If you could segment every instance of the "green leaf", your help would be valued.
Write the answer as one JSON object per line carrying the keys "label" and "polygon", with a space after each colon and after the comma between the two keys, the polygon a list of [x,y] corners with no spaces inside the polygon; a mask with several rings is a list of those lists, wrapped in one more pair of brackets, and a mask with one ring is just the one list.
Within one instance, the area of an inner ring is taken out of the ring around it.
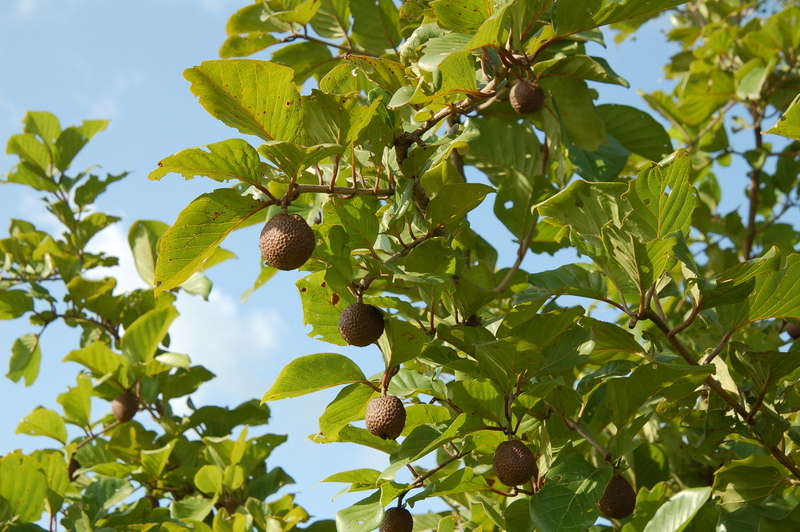
{"label": "green leaf", "polygon": [[430,497],[442,497],[448,495],[486,490],[488,486],[487,482],[483,476],[475,473],[471,467],[466,467],[456,471],[444,478],[433,482],[427,485],[424,490],[409,498],[408,502],[412,504]]}
{"label": "green leaf", "polygon": [[0,292],[0,320],[16,319],[25,313],[34,310],[33,300],[29,294],[21,290],[5,290]]}
{"label": "green leaf", "polygon": [[402,40],[398,9],[391,0],[350,0],[350,7],[353,17],[353,25],[351,37],[353,41],[367,50],[382,55],[388,50],[397,49]]}
{"label": "green leaf", "polygon": [[584,297],[597,300],[604,300],[608,297],[606,279],[603,273],[594,266],[583,263],[576,263],[563,266],[556,269],[527,276],[531,286],[515,295],[515,304],[519,304],[533,300],[542,299],[560,295],[570,295]]}
{"label": "green leaf", "polygon": [[611,135],[631,152],[657,162],[673,151],[670,138],[664,127],[649,114],[636,108],[625,105],[615,104],[604,104],[596,107],[598,112],[605,122],[607,133]]}
{"label": "green leaf", "polygon": [[746,262],[739,263],[719,274],[709,281],[698,280],[701,296],[699,307],[705,309],[736,303],[748,297],[755,290],[757,276],[775,272],[780,267],[781,259],[780,253],[777,248],[773,247],[762,256]]}
{"label": "green leaf", "polygon": [[57,400],[62,406],[64,410],[66,420],[82,428],[91,426],[91,400],[93,392],[93,386],[91,378],[84,374],[79,374],[77,378],[77,386],[68,388],[68,391],[59,395]]}
{"label": "green leaf", "polygon": [[279,40],[269,33],[259,32],[252,32],[244,36],[236,35],[232,35],[227,38],[220,47],[219,54],[222,59],[228,59],[234,57],[246,57],[269,47],[280,42]]}
{"label": "green leaf", "polygon": [[776,134],[796,140],[800,140],[800,94],[794,100],[784,114],[780,117],[775,125],[764,132],[766,134]]}
{"label": "green leaf", "polygon": [[219,466],[209,464],[200,468],[194,476],[194,482],[197,489],[207,494],[216,494],[222,491],[223,473]]}
{"label": "green leaf", "polygon": [[333,353],[318,353],[297,358],[283,368],[271,388],[263,395],[262,402],[278,400],[307,394],[316,391],[339,385],[367,381],[363,373],[355,363],[345,356]]}
{"label": "green leaf", "polygon": [[690,182],[692,165],[687,152],[681,151],[665,165],[651,164],[639,173],[638,177],[630,182],[628,190],[623,196],[631,205],[631,210],[624,223],[642,237],[643,242],[667,236],[677,232],[688,234],[694,209],[698,202],[698,193]]}
{"label": "green leaf", "polygon": [[81,349],[72,351],[64,358],[64,362],[71,361],[79,363],[91,371],[98,376],[102,376],[116,371],[120,366],[125,364],[127,361],[124,357],[112,351],[107,344],[99,341],[93,343],[88,346]]}
{"label": "green leaf", "polygon": [[760,320],[776,318],[787,318],[796,319],[800,318],[800,255],[793,254],[787,257],[785,266],[779,270],[765,275],[756,275],[756,283],[752,294],[743,302],[717,307],[718,318],[725,331],[732,331],[746,323]]}
{"label": "green leaf", "polygon": [[715,371],[713,367],[701,366],[682,366],[652,363],[639,366],[629,377],[610,379],[607,383],[605,402],[606,406],[611,414],[611,418],[617,427],[623,427],[639,408],[652,398],[662,396],[669,401],[675,401],[693,392],[704,379]]}
{"label": "green leaf", "polygon": [[378,200],[371,196],[357,196],[351,199],[331,198],[326,206],[327,221],[343,226],[352,241],[358,249],[372,249],[378,236],[379,230],[379,223],[374,213],[378,210],[379,204]]}
{"label": "green leaf", "polygon": [[138,362],[147,363],[153,360],[159,345],[166,335],[170,325],[178,315],[177,311],[172,305],[160,307],[147,312],[138,317],[126,330],[121,342],[123,355],[133,364]]}
{"label": "green leaf", "polygon": [[170,173],[178,173],[188,180],[198,176],[204,176],[220,182],[236,179],[254,185],[259,185],[263,182],[261,168],[263,164],[254,148],[242,139],[231,139],[202,147],[187,149],[165,158],[158,163],[159,168],[153,171],[148,175],[148,179],[158,180]]}
{"label": "green leaf", "polygon": [[[301,86],[312,76],[317,80],[324,76],[336,63],[339,59],[333,57],[328,46],[324,44],[316,42],[303,41],[280,47],[273,52],[271,60],[275,63],[290,67],[295,71],[294,82]],[[318,6],[320,0],[309,0],[305,3],[312,2]]]}
{"label": "green leaf", "polygon": [[160,448],[156,449],[141,450],[140,454],[140,458],[143,469],[153,478],[156,479],[160,477],[167,463],[174,448],[179,440],[174,439],[164,446]]}
{"label": "green leaf", "polygon": [[381,492],[378,490],[368,497],[343,510],[339,510],[336,514],[336,530],[339,532],[368,532],[377,528],[383,519],[384,511],[381,502]]}
{"label": "green leaf", "polygon": [[54,439],[66,445],[67,437],[67,431],[63,420],[59,414],[51,410],[40,407],[37,407],[17,425],[16,434],[25,434],[33,436],[46,436]]}
{"label": "green leaf", "polygon": [[640,297],[644,298],[646,293],[667,269],[670,262],[673,258],[672,250],[677,244],[677,238],[656,239],[643,244],[632,235],[624,230],[609,225],[603,232],[606,255],[627,274],[628,278],[638,289]]}
{"label": "green leaf", "polygon": [[627,81],[616,74],[605,60],[601,58],[578,54],[565,56],[539,62],[534,65],[534,72],[538,78],[550,76],[563,76],[599,82],[622,85],[626,88],[630,86]]}
{"label": "green leaf", "polygon": [[39,463],[35,459],[17,452],[8,454],[0,460],[0,496],[9,503],[12,512],[22,523],[29,523],[38,521],[44,509],[47,492],[47,481]]}
{"label": "green leaf", "polygon": [[197,497],[191,496],[178,501],[173,501],[170,506],[169,510],[169,514],[171,518],[179,520],[189,520],[202,522],[212,511],[216,502],[216,498],[209,499],[201,497]]}
{"label": "green leaf", "polygon": [[177,287],[190,278],[192,274],[202,269],[205,262],[211,258],[217,248],[230,232],[242,225],[249,217],[263,208],[263,204],[247,196],[241,196],[235,189],[218,189],[210,193],[203,194],[190,203],[178,216],[177,220],[164,235],[161,241],[155,278],[156,284],[155,295]]}
{"label": "green leaf", "polygon": [[70,487],[70,480],[68,476],[67,464],[65,460],[64,455],[59,452],[39,452],[36,456],[47,481],[47,496],[50,512],[52,515],[60,509],[67,491]]}
{"label": "green leaf", "polygon": [[580,148],[589,151],[597,151],[606,141],[606,133],[604,121],[598,113],[596,109],[586,81],[562,76],[554,76],[541,79],[539,83],[543,89],[551,94],[559,112],[570,141]]}
{"label": "green leaf", "polygon": [[698,511],[709,498],[712,492],[711,486],[685,489],[672,496],[667,502],[659,508],[654,516],[645,527],[644,532],[679,532],[687,526]]}
{"label": "green leaf", "polygon": [[544,487],[533,495],[530,500],[530,515],[536,529],[542,532],[564,532],[585,530],[600,516],[596,506],[611,476],[611,468],[596,469],[579,454],[571,454],[556,459],[548,473]]}
{"label": "green leaf", "polygon": [[257,151],[278,167],[285,175],[287,179],[295,180],[303,170],[329,157],[341,154],[344,150],[344,146],[333,144],[324,144],[308,147],[284,141],[271,141],[260,145]]}
{"label": "green leaf", "polygon": [[440,26],[455,32],[471,35],[475,33],[487,18],[492,14],[490,10],[490,4],[476,0],[434,0],[430,5]]}
{"label": "green leaf", "polygon": [[601,229],[610,222],[618,226],[626,213],[625,204],[620,198],[628,187],[621,183],[591,183],[581,180],[575,180],[567,188],[536,206],[541,215],[551,218],[550,222],[562,227],[568,226],[593,245],[602,247]]}
{"label": "green leaf", "polygon": [[254,135],[266,141],[275,140],[293,141],[302,133],[303,115],[297,87],[293,81],[294,69],[263,61],[241,59],[205,61],[198,66],[185,70],[184,75],[191,84],[191,92],[200,98],[200,103],[211,115],[244,134]]}
{"label": "green leaf", "polygon": [[593,0],[588,3],[584,0],[559,0],[554,11],[553,19],[557,35],[568,35],[589,29],[655,13],[683,4],[686,0],[628,0],[617,2],[605,2],[601,0]]}
{"label": "green leaf", "polygon": [[338,321],[342,311],[350,304],[355,302],[355,298],[345,288],[338,291],[328,285],[325,271],[319,271],[298,280],[296,284],[301,296],[301,302],[303,307],[304,323],[311,325],[311,330],[308,335],[336,345],[347,345],[338,330]]}
{"label": "green leaf", "polygon": [[404,320],[400,320],[393,317],[384,317],[385,326],[384,333],[379,339],[378,343],[384,355],[388,367],[392,367],[417,358],[430,340],[427,335],[418,327]]}
{"label": "green leaf", "polygon": [[12,354],[9,363],[9,371],[6,376],[14,382],[18,382],[20,378],[24,378],[26,386],[32,385],[38,376],[41,360],[41,354],[39,338],[37,335],[29,333],[15,340],[11,348]]}
{"label": "green leaf", "polygon": [[168,225],[160,221],[144,220],[138,220],[131,225],[128,235],[128,241],[133,255],[134,261],[137,271],[142,279],[149,286],[154,286],[158,247],[158,243],[168,229]]}
{"label": "green leaf", "polygon": [[372,388],[361,383],[353,383],[341,389],[336,397],[327,407],[319,419],[320,432],[330,441],[337,441],[339,432],[351,422],[364,418],[368,401],[376,393]]}
{"label": "green leaf", "polygon": [[444,225],[460,218],[478,206],[489,193],[494,192],[494,188],[487,185],[476,183],[469,183],[457,184],[449,183],[444,185],[430,202],[425,213],[426,220],[433,226]]}
{"label": "green leaf", "polygon": [[106,129],[109,122],[108,120],[88,120],[82,122],[81,126],[71,126],[61,132],[58,137],[55,144],[54,165],[62,172],[68,169],[74,158],[95,134]]}
{"label": "green leaf", "polygon": [[746,503],[759,504],[768,496],[774,493],[783,485],[785,476],[783,467],[772,457],[758,454],[754,454],[744,460],[733,460],[716,471],[713,487],[714,495],[721,497],[723,511],[732,511],[742,506]]}
{"label": "green leaf", "polygon": [[[304,96],[302,100],[304,112],[306,133],[308,141],[318,144],[337,144],[343,146],[348,146],[357,139],[362,130],[370,123],[380,102],[378,98],[369,106],[359,105],[359,100],[354,97],[337,96],[314,89],[309,96]],[[348,71],[353,67],[347,66]]]}
{"label": "green leaf", "polygon": [[405,67],[400,63],[386,59],[366,56],[352,55],[346,58],[361,70],[367,78],[386,90],[391,93],[395,92],[408,83],[405,73]]}

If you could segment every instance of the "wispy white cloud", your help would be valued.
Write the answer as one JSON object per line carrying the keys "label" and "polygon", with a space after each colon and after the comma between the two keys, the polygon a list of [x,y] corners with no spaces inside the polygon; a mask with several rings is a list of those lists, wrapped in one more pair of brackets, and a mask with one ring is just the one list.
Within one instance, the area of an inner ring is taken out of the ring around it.
{"label": "wispy white cloud", "polygon": [[[193,363],[202,365],[217,375],[216,379],[202,386],[192,397],[197,406],[209,404],[233,407],[245,401],[260,397],[264,390],[264,377],[275,365],[275,360],[287,327],[276,310],[252,309],[239,304],[237,300],[216,287],[206,302],[199,297],[182,294],[178,296],[177,307],[180,313],[171,329],[171,350],[189,355]],[[179,400],[172,407],[183,414]]]}

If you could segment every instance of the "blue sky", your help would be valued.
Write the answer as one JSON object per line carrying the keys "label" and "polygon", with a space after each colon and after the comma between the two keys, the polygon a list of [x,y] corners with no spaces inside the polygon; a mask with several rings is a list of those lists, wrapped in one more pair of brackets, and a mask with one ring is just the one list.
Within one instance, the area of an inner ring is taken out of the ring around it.
{"label": "blue sky", "polygon": [[[63,127],[88,119],[111,118],[110,128],[94,137],[72,166],[74,172],[99,163],[101,173],[132,172],[128,178],[112,187],[99,203],[100,209],[123,218],[122,222],[96,238],[96,248],[121,257],[121,265],[110,273],[121,278],[120,289],[142,287],[127,246],[127,228],[137,219],[156,219],[172,224],[178,212],[195,197],[216,187],[208,180],[185,181],[173,174],[156,183],[145,179],[161,158],[189,147],[211,143],[239,135],[208,115],[190,93],[182,70],[218,56],[227,17],[248,0],[153,0],[130,2],[75,0],[5,0],[0,9],[0,140],[21,131],[25,110],[47,110],[59,116]],[[240,257],[208,272],[215,284],[210,302],[184,295],[178,300],[180,315],[171,332],[173,350],[189,354],[194,362],[203,364],[219,376],[194,396],[194,403],[232,406],[263,395],[285,363],[304,354],[332,351],[350,355],[369,376],[383,368],[377,347],[340,349],[308,338],[302,323],[302,314],[294,283],[299,274],[281,273],[242,305],[238,298],[252,283],[259,269],[258,227],[237,232],[224,245]],[[290,436],[289,443],[276,450],[268,466],[281,466],[298,481],[289,491],[299,492],[298,501],[318,517],[333,517],[335,511],[355,502],[360,496],[346,496],[330,502],[341,485],[312,485],[333,472],[364,467],[386,468],[386,456],[350,444],[316,445],[304,438],[318,430],[317,419],[336,392],[332,391],[270,404],[274,416],[268,431]],[[55,397],[73,383],[78,366],[60,363],[68,351],[77,347],[75,330],[53,328],[43,338],[43,364],[39,379],[30,389],[0,377],[0,393],[5,407],[0,411],[0,455],[17,448],[31,450],[51,442],[14,433],[17,423],[37,405],[58,409]],[[617,72],[630,81],[632,89],[593,84],[601,92],[600,103],[624,103],[645,108],[635,89],[668,91],[660,70],[669,55],[657,26],[650,24],[636,42],[616,47],[610,37],[607,51],[595,45],[590,52],[606,57]],[[31,190],[17,186],[1,186],[0,191],[0,238],[7,235],[8,218],[26,218],[45,229],[60,231]],[[516,250],[508,232],[491,216],[491,198],[470,218],[479,231],[499,246],[501,265],[512,265]],[[12,340],[35,329],[20,320],[0,323],[0,370],[5,373]],[[558,266],[558,259],[529,256],[522,267],[536,272]],[[0,173],[6,172],[17,160],[0,152]],[[95,417],[106,414],[106,404],[96,403]],[[254,58],[269,59],[264,52]]]}

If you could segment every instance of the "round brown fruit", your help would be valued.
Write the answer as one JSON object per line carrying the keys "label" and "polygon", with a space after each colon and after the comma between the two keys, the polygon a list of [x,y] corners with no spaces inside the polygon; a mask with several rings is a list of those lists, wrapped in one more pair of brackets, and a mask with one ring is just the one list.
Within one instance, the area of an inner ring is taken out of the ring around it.
{"label": "round brown fruit", "polygon": [[282,270],[294,270],[303,265],[310,257],[314,250],[316,240],[313,232],[304,219],[300,215],[281,212],[269,219],[261,231],[259,245],[263,258],[269,266]]}
{"label": "round brown fruit", "polygon": [[400,435],[405,425],[406,417],[406,412],[403,403],[397,396],[390,395],[376,397],[370,400],[367,406],[366,416],[365,420],[367,429],[370,433],[385,439],[395,440]]}
{"label": "round brown fruit", "polygon": [[341,335],[349,345],[363,347],[371,344],[377,341],[383,333],[384,329],[384,318],[382,312],[376,307],[359,301],[345,308],[338,321],[338,328]]}
{"label": "round brown fruit", "polygon": [[789,334],[792,339],[796,339],[800,338],[800,324],[793,323],[787,322],[785,327],[785,331]]}
{"label": "round brown fruit", "polygon": [[406,508],[393,507],[386,510],[385,513],[384,518],[379,528],[379,532],[411,532],[413,528],[413,517]]}
{"label": "round brown fruit", "polygon": [[522,441],[516,440],[502,441],[496,449],[493,458],[493,466],[500,482],[508,486],[517,486],[529,482],[538,472],[535,458],[529,449]]}
{"label": "round brown fruit", "polygon": [[544,100],[544,91],[536,82],[525,80],[520,80],[510,89],[510,102],[515,111],[520,114],[531,114],[536,112],[542,107]]}
{"label": "round brown fruit", "polygon": [[139,403],[137,397],[130,392],[125,392],[118,395],[112,402],[112,412],[117,421],[124,422],[131,420],[138,410]]}
{"label": "round brown fruit", "polygon": [[623,519],[629,516],[634,511],[636,502],[636,494],[628,481],[620,475],[614,474],[606,487],[602,496],[598,503],[598,507],[605,516],[615,519]]}
{"label": "round brown fruit", "polygon": [[75,480],[77,470],[81,468],[81,466],[77,459],[73,456],[70,460],[68,467],[68,477],[71,482]]}

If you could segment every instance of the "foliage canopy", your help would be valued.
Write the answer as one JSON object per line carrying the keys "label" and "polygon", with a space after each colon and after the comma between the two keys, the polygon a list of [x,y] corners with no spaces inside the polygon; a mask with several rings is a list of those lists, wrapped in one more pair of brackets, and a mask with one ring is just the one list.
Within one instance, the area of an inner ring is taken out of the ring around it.
{"label": "foliage canopy", "polygon": [[[540,531],[799,530],[800,443],[797,347],[780,333],[800,336],[800,264],[797,227],[786,221],[797,206],[800,165],[800,6],[722,0],[591,2],[579,0],[408,0],[398,7],[390,0],[265,0],[242,8],[229,19],[220,57],[184,71],[192,92],[211,115],[250,139],[234,138],[166,156],[148,177],[208,177],[220,185],[187,205],[174,223],[136,221],[128,233],[138,272],[154,289],[118,294],[112,278],[96,280],[85,274],[116,259],[86,252],[88,240],[118,219],[92,209],[92,204],[118,177],[68,173],[71,160],[106,122],[92,121],[62,130],[53,114],[28,112],[24,132],[9,139],[7,149],[21,158],[6,180],[34,188],[68,230],[60,237],[37,230],[30,222],[12,219],[8,238],[1,240],[0,319],[28,318],[42,329],[14,341],[8,378],[34,383],[40,362],[39,336],[56,319],[82,330],[81,345],[65,357],[84,366],[75,386],[57,398],[64,413],[37,407],[17,431],[55,439],[60,448],[6,455],[0,464],[0,527],[34,529],[44,510],[70,530],[290,530],[310,519],[289,494],[264,502],[291,479],[281,468],[267,469],[265,461],[281,436],[248,437],[246,427],[266,424],[269,408],[255,400],[231,410],[206,405],[180,417],[169,406],[214,376],[168,346],[176,291],[208,295],[207,269],[233,255],[219,246],[232,231],[264,222],[282,211],[300,214],[311,226],[317,243],[297,285],[311,336],[341,347],[338,319],[346,307],[361,300],[383,310],[385,331],[365,352],[384,357],[385,372],[370,377],[347,355],[325,352],[300,357],[287,365],[261,399],[265,403],[341,386],[321,415],[317,442],[367,446],[386,453],[386,469],[343,471],[322,481],[344,483],[344,492],[365,492],[363,500],[306,529],[365,532],[379,527],[387,508],[438,499],[447,510],[414,514],[414,529]],[[611,26],[620,42],[667,9],[673,21],[667,38],[682,47],[664,68],[675,89],[642,95],[657,117],[625,104],[598,104],[591,82],[629,86],[602,57],[587,55],[587,42],[603,42],[602,26]],[[522,441],[537,459],[537,475],[517,487],[502,486],[491,466],[495,448],[508,438]],[[408,415],[399,441],[375,437],[362,425],[370,399],[385,393],[401,397]],[[498,264],[497,241],[472,229],[469,214],[484,201],[494,201],[494,213],[519,245],[515,264]],[[134,393],[155,424],[92,417],[91,397],[111,400],[125,390]],[[624,476],[637,492],[633,515],[609,521],[596,506],[613,474]],[[537,83],[546,95],[541,110],[521,116],[509,104],[509,88],[523,79]],[[571,249],[586,260],[547,271],[523,271],[524,256]],[[724,175],[745,167],[744,211],[722,209]],[[263,286],[277,271],[264,264],[253,289]],[[68,423],[87,432],[69,439]],[[246,58],[264,52],[270,61]]]}

